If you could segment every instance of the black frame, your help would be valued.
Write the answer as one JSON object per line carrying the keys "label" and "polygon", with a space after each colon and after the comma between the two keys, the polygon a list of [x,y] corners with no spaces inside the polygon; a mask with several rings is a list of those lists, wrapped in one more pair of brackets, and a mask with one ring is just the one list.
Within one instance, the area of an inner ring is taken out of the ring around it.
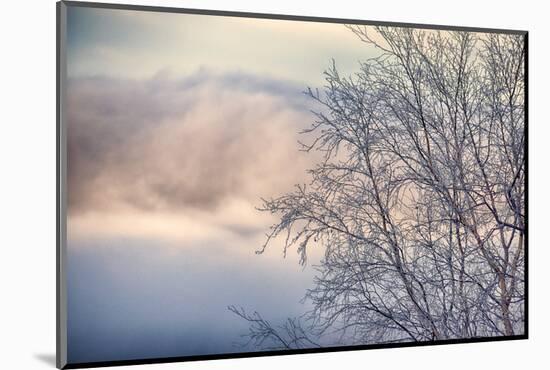
{"label": "black frame", "polygon": [[[413,347],[454,344],[492,342],[528,339],[529,319],[529,297],[528,212],[528,156],[528,79],[528,31],[522,30],[500,29],[489,28],[377,21],[323,17],[212,10],[154,6],[150,6],[61,0],[56,3],[57,52],[56,71],[56,122],[57,126],[56,149],[56,318],[56,366],[60,369],[68,369],[115,366],[166,363],[238,358],[349,351],[374,349]],[[383,26],[475,32],[523,35],[524,39],[525,60],[524,65],[525,81],[524,102],[524,126],[525,140],[524,145],[525,167],[525,231],[524,235],[525,245],[525,312],[524,333],[519,335],[440,340],[422,342],[388,343],[289,350],[259,351],[249,352],[157,358],[77,363],[67,363],[66,313],[67,303],[66,299],[65,266],[66,234],[66,132],[66,128],[62,122],[64,94],[63,89],[66,76],[65,50],[66,20],[66,6],[152,12],[224,16],[265,19],[347,24],[351,23],[360,25]]]}

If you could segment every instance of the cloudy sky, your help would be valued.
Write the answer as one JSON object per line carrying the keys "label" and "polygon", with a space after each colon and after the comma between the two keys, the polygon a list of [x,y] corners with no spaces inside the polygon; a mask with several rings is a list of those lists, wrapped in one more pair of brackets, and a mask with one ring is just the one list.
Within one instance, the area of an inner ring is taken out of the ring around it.
{"label": "cloudy sky", "polygon": [[[256,210],[263,198],[280,195],[309,180],[305,171],[319,159],[298,151],[299,131],[312,123],[311,109],[319,109],[301,93],[308,87],[323,87],[323,72],[334,58],[342,73],[353,73],[360,61],[375,54],[342,25],[332,24],[69,7],[68,11],[67,47],[68,207],[68,278],[69,362],[82,362],[251,351],[237,345],[248,325],[227,310],[229,304],[260,312],[273,322],[303,313],[308,305],[299,302],[312,281],[313,269],[300,267],[295,252],[284,258],[278,240],[263,255],[256,255],[274,218]],[[313,251],[313,263],[323,251]]]}

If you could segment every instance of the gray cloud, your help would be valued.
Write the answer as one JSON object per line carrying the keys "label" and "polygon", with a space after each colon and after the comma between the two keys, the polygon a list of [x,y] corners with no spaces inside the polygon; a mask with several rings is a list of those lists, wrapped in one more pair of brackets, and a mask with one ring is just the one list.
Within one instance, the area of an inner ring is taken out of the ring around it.
{"label": "gray cloud", "polygon": [[254,253],[263,244],[271,216],[254,210],[261,197],[275,196],[291,189],[295,183],[307,181],[306,169],[311,167],[317,158],[298,151],[298,131],[311,124],[310,102],[301,92],[304,86],[241,74],[217,74],[202,71],[181,80],[163,72],[148,80],[119,80],[107,78],[70,79],[68,90],[68,195],[70,216],[68,222],[68,333],[70,362],[80,362],[247,351],[255,348],[234,346],[249,325],[226,309],[231,303],[259,311],[272,322],[282,322],[286,317],[302,314],[308,308],[300,300],[313,278],[314,269],[298,267],[298,254],[290,254],[283,263],[282,248],[277,242],[259,256]]}
{"label": "gray cloud", "polygon": [[129,207],[145,211],[161,210],[176,211],[187,208],[214,209],[231,197],[257,202],[258,198],[278,194],[305,180],[305,169],[311,166],[312,158],[297,151],[298,131],[311,123],[310,102],[302,93],[304,86],[242,74],[217,74],[202,70],[186,78],[175,78],[168,73],[161,73],[149,80],[119,80],[108,78],[86,78],[70,79],[68,87],[68,188],[69,212],[103,211]]}

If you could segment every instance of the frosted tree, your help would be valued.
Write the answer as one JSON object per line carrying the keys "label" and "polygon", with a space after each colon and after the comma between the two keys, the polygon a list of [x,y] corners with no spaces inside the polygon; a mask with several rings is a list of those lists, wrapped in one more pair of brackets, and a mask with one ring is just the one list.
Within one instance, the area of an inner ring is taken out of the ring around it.
{"label": "frosted tree", "polygon": [[483,34],[385,27],[348,26],[362,41],[376,47],[380,55],[361,64],[359,72],[349,78],[341,76],[334,64],[326,73],[326,86],[323,92],[308,90],[307,94],[319,104],[315,122],[306,132],[315,137],[302,149],[321,152],[324,160],[310,171],[311,184],[298,186],[294,192],[263,201],[262,210],[277,215],[279,222],[272,226],[261,252],[268,248],[272,239],[283,233],[284,249],[296,248],[305,264],[309,248],[325,248],[313,287],[305,293],[313,308],[307,315],[307,330],[294,320],[275,328],[257,314],[251,315],[234,307],[233,311],[251,323],[249,339],[264,338],[254,344],[264,348],[298,348],[315,346],[326,331],[339,332],[352,344],[423,341],[522,334],[524,329],[525,205],[524,39],[522,35]]}

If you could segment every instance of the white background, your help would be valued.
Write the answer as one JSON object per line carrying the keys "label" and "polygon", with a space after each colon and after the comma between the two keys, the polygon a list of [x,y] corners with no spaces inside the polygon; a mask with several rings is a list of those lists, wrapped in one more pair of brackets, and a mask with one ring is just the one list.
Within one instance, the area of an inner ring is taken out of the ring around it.
{"label": "white background", "polygon": [[[0,369],[30,369],[53,368],[55,349],[55,45],[55,2],[51,0],[3,1],[0,39],[0,93],[2,97],[0,107],[0,280]],[[549,17],[543,1],[504,1],[472,0],[437,1],[411,0],[361,1],[346,0],[330,1],[283,0],[259,1],[248,0],[143,1],[126,0],[135,4],[318,16],[375,20],[529,30],[529,174],[530,340],[522,341],[363,351],[170,364],[135,366],[131,369],[256,369],[305,368],[328,369],[352,367],[370,368],[445,369],[493,368],[511,369],[544,367],[550,347],[549,300],[550,247],[547,242],[548,196],[548,169],[549,125],[547,113],[549,105]]]}

